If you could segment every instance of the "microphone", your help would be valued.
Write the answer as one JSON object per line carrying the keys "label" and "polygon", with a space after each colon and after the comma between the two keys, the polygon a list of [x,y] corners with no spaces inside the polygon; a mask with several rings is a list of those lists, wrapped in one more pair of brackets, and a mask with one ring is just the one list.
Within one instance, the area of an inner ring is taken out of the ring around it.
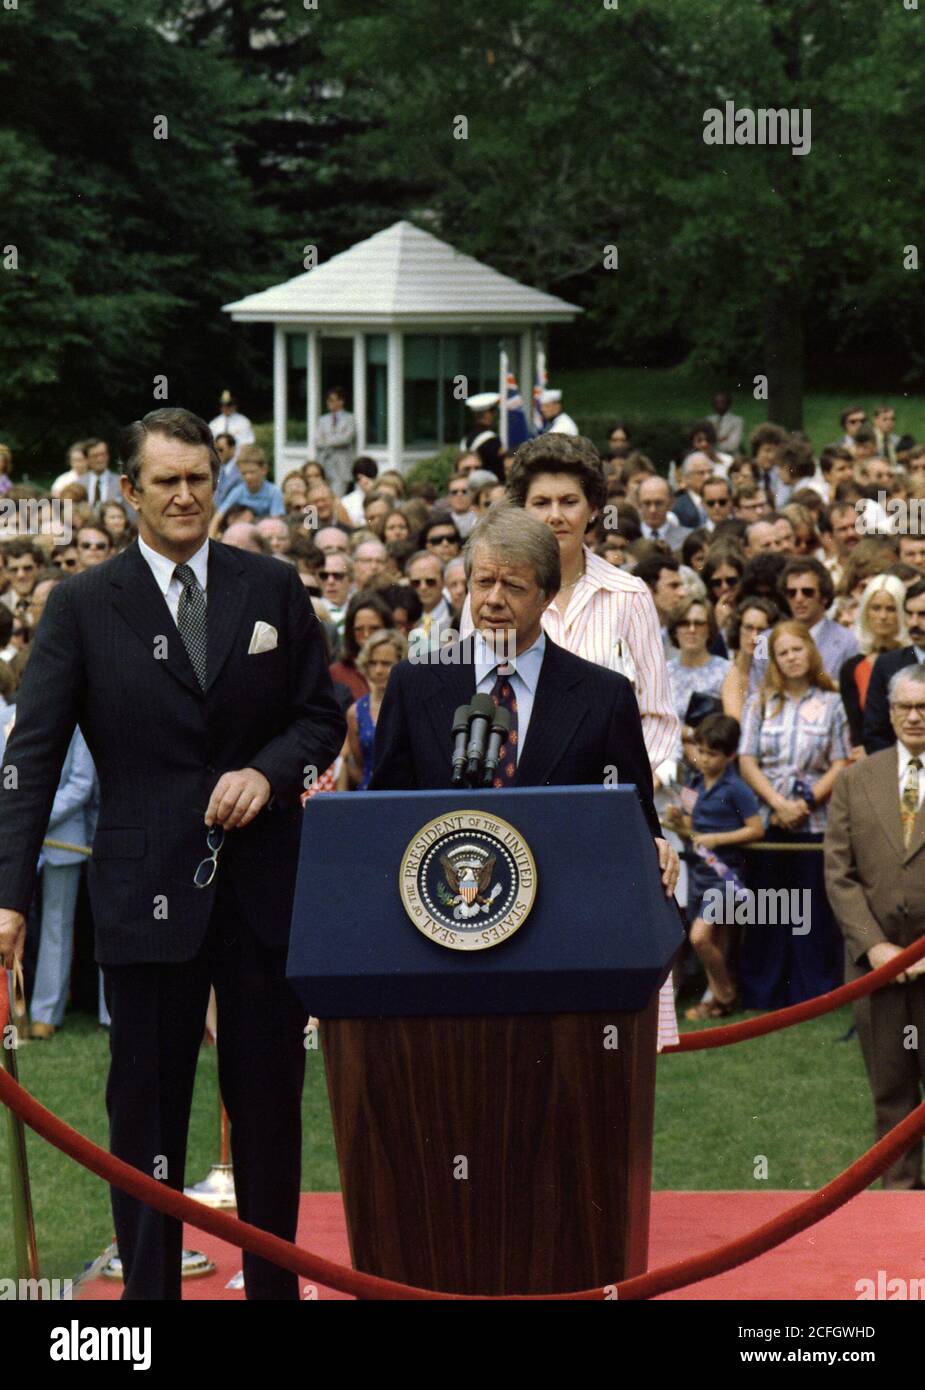
{"label": "microphone", "polygon": [[482,782],[483,788],[491,785],[499,764],[501,747],[511,728],[511,711],[502,706],[498,706],[495,710],[493,722],[491,728],[485,760]]}
{"label": "microphone", "polygon": [[454,739],[452,767],[452,787],[459,787],[463,785],[466,760],[466,745],[470,715],[470,708],[467,704],[457,708],[454,714],[452,732]]}
{"label": "microphone", "polygon": [[491,723],[494,717],[496,707],[490,695],[485,693],[475,695],[470,706],[470,729],[468,746],[466,750],[467,762],[466,772],[471,785],[475,785],[484,762],[486,743]]}

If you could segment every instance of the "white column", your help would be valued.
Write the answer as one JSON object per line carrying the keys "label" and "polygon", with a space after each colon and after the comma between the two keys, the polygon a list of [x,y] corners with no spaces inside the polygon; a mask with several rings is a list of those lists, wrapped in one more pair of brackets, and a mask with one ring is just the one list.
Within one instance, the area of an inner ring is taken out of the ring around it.
{"label": "white column", "polygon": [[499,418],[500,436],[503,447],[507,449],[509,440],[509,429],[507,405],[507,376],[509,369],[509,363],[507,351],[503,347],[499,354],[499,393],[500,397],[499,412]]}
{"label": "white column", "polygon": [[287,378],[286,335],[282,326],[278,324],[274,326],[273,365],[273,393],[274,459],[273,478],[277,483],[284,474],[285,468],[284,452],[286,444],[287,418]]}
{"label": "white column", "polygon": [[388,467],[401,471],[404,447],[403,376],[403,336],[401,330],[391,330],[388,335],[387,448]]}
{"label": "white column", "polygon": [[363,332],[356,332],[353,341],[353,411],[355,417],[357,434],[356,445],[357,456],[365,453],[366,443],[366,419],[367,415],[365,341]]}
{"label": "white column", "polygon": [[528,328],[523,331],[520,336],[520,348],[519,381],[528,427],[532,432],[533,424],[533,402],[534,370],[532,348],[532,331]]}
{"label": "white column", "polygon": [[315,329],[309,329],[307,336],[307,358],[306,362],[307,380],[307,436],[308,442],[307,457],[312,457],[313,443],[320,414],[320,385],[321,381],[320,360],[320,332]]}

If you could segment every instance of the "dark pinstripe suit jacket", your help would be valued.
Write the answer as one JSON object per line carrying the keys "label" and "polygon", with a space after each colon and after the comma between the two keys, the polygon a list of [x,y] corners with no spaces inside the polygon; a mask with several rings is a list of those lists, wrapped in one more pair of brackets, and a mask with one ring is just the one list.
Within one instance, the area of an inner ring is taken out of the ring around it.
{"label": "dark pinstripe suit jacket", "polygon": [[[190,959],[205,935],[218,875],[229,875],[243,911],[262,941],[281,946],[288,940],[302,814],[299,801],[306,765],[326,769],[342,747],[346,723],[333,695],[318,622],[295,567],[212,541],[209,545],[207,683],[201,690],[169,609],[136,543],[106,563],[57,585],[49,597],[17,697],[15,726],[5,750],[5,766],[15,768],[18,786],[0,785],[0,906],[26,912],[33,892],[36,860],[74,725],[79,723],[96,765],[100,786],[100,812],[87,879],[97,932],[97,957],[103,964]],[[227,833],[212,886],[201,890],[192,885],[196,865],[207,855],[204,811],[220,774],[249,766],[262,770],[273,788],[272,802],[247,827]],[[254,624],[260,619],[278,629],[275,650],[247,655]]]}

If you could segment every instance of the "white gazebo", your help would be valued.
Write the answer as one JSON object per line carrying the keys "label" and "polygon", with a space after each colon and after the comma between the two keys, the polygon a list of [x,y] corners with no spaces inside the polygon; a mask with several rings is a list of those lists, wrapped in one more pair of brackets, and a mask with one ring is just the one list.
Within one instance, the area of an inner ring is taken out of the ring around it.
{"label": "white gazebo", "polygon": [[400,469],[460,439],[467,429],[463,395],[500,388],[503,363],[516,375],[528,409],[544,325],[572,321],[581,309],[554,296],[519,283],[468,256],[407,221],[401,221],[297,277],[224,306],[235,321],[274,324],[274,441],[277,478],[307,459],[325,395],[332,385],[343,385],[358,425],[357,453],[370,455],[383,465]]}

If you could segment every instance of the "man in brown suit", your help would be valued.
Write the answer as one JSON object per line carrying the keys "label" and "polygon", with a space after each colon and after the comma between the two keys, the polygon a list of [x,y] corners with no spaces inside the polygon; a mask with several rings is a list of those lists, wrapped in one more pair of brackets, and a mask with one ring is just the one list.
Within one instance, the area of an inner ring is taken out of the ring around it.
{"label": "man in brown suit", "polygon": [[[824,845],[827,894],[846,941],[846,979],[853,980],[891,960],[925,931],[925,667],[924,663],[900,669],[889,682],[890,717],[898,743],[851,766],[835,782]],[[920,1104],[925,1078],[925,960],[920,960],[889,984],[854,1004],[856,1021],[874,1100],[877,1136],[881,1137]],[[884,1174],[884,1188],[922,1188],[922,1143],[917,1143]]]}

